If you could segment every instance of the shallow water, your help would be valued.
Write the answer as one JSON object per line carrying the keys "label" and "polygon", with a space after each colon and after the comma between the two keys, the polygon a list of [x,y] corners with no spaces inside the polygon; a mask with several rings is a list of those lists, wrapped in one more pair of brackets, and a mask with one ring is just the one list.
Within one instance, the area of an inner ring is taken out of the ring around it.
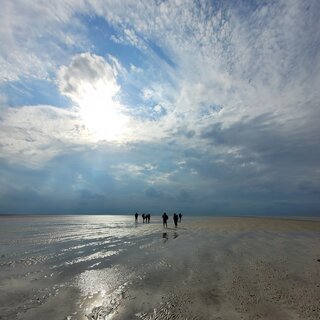
{"label": "shallow water", "polygon": [[301,319],[317,319],[320,310],[317,306],[320,296],[319,287],[320,271],[318,262],[319,224],[295,222],[293,226],[287,221],[235,218],[220,218],[208,220],[188,218],[183,220],[177,229],[173,228],[172,218],[168,223],[169,229],[164,229],[159,217],[152,217],[151,224],[134,223],[134,216],[21,216],[9,217],[1,216],[0,224],[0,319],[60,319],[75,320],[164,319]]}
{"label": "shallow water", "polygon": [[119,293],[120,295],[127,283],[134,275],[134,271],[126,262],[126,255],[130,252],[158,241],[162,241],[161,225],[159,221],[148,224],[135,223],[133,216],[17,216],[13,217],[3,216],[0,220],[0,310],[1,319],[31,319],[35,317],[40,318],[45,315],[47,319],[87,319],[86,315],[90,314],[95,305],[99,305],[98,300],[103,300],[106,295]]}

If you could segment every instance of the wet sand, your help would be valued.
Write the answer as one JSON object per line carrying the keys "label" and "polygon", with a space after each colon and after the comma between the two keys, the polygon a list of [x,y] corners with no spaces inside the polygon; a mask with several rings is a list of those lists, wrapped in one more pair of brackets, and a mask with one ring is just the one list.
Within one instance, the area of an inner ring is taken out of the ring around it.
{"label": "wet sand", "polygon": [[[74,265],[64,267],[69,269],[53,269],[51,277],[44,268],[41,272],[49,276],[41,278],[38,271],[20,279],[9,276],[1,281],[1,319],[82,319],[212,319],[282,319],[320,319],[320,221],[292,219],[250,218],[212,218],[184,219],[176,230],[170,223],[169,229],[163,229],[160,221],[149,225],[139,224],[135,230],[138,241],[128,249],[108,258],[93,259],[92,264],[74,273]],[[13,308],[17,309],[14,299],[20,299],[19,312],[14,315]],[[23,295],[28,297],[28,305],[23,298]],[[7,299],[3,296],[5,289]]]}
{"label": "wet sand", "polygon": [[214,218],[199,220],[183,224],[184,230],[170,230],[161,247],[148,253],[148,260],[152,267],[147,269],[143,281],[139,281],[127,291],[125,301],[117,311],[118,315],[113,319],[129,319],[135,316],[141,319],[280,319],[319,319],[320,315],[320,245],[320,222],[284,219],[256,218]]}

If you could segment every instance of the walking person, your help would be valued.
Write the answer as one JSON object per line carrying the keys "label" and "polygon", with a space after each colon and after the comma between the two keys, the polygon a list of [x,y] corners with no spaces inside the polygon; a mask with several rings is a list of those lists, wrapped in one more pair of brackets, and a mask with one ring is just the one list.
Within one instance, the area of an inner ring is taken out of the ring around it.
{"label": "walking person", "polygon": [[168,216],[165,211],[162,216],[163,222],[163,227],[167,228],[167,221],[169,217]]}
{"label": "walking person", "polygon": [[179,222],[181,223],[182,214],[180,212],[179,215]]}
{"label": "walking person", "polygon": [[144,213],[142,214],[143,222],[144,223],[145,223],[146,217]]}
{"label": "walking person", "polygon": [[173,216],[173,217],[175,228],[177,228],[178,224],[178,220],[179,218],[177,214],[175,212]]}
{"label": "walking person", "polygon": [[135,213],[135,222],[138,222],[138,213]]}

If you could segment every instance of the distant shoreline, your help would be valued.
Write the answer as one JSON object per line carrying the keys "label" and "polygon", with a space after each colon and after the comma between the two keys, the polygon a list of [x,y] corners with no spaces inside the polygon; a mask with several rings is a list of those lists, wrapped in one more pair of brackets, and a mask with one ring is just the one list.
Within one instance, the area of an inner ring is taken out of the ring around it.
{"label": "distant shoreline", "polygon": [[[198,219],[219,218],[252,218],[257,219],[261,218],[270,219],[307,220],[311,220],[320,221],[320,215],[308,215],[304,216],[298,215],[287,216],[279,215],[193,215],[185,214],[182,219],[186,219],[190,218],[195,219],[200,218]],[[92,214],[88,213],[84,214],[79,213],[69,214],[40,214],[32,213],[34,214],[24,213],[14,213],[6,214],[0,213],[0,217],[20,217],[18,216],[27,217],[59,217],[59,216],[63,217],[88,216],[99,216],[130,217],[134,216],[134,213],[130,214]],[[161,217],[162,213],[155,214],[153,213],[150,217]],[[174,213],[169,213],[169,218],[172,214]],[[139,218],[141,218],[141,214],[139,214]]]}

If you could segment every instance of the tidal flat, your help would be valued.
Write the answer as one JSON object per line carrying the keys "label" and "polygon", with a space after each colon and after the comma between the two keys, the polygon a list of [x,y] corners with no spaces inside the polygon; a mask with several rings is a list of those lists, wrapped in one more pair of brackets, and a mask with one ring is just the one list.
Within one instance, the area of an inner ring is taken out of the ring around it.
{"label": "tidal flat", "polygon": [[183,218],[176,229],[170,216],[167,228],[163,228],[160,217],[152,216],[151,224],[135,223],[132,216],[3,216],[0,219],[0,240],[1,246],[0,259],[0,319],[57,319],[78,320],[99,319],[238,319],[319,319],[320,311],[320,221],[315,219],[263,218],[245,217]]}

